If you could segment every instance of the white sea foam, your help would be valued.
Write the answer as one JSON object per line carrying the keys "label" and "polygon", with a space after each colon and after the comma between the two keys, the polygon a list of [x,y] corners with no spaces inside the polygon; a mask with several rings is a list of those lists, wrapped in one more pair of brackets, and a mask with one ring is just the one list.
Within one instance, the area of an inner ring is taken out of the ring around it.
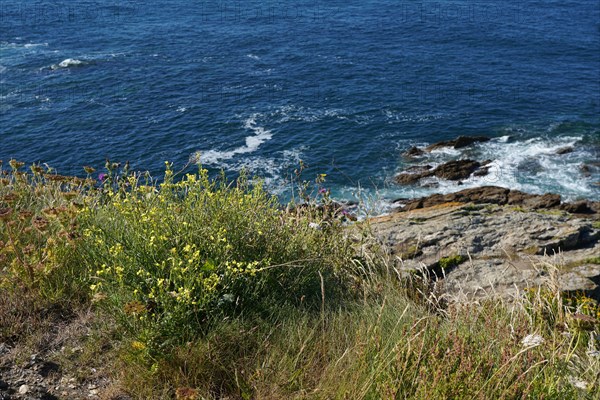
{"label": "white sea foam", "polygon": [[[598,149],[584,147],[578,144],[583,138],[579,136],[567,136],[547,138],[539,137],[523,140],[510,141],[504,136],[466,149],[447,149],[431,153],[428,159],[422,161],[435,167],[443,162],[459,158],[470,158],[478,160],[494,160],[490,163],[488,174],[481,177],[474,177],[458,182],[441,180],[434,177],[422,181],[423,186],[429,185],[429,187],[407,187],[396,190],[396,195],[404,197],[416,197],[428,195],[432,193],[448,193],[467,188],[488,185],[493,185],[535,193],[555,192],[561,194],[565,200],[574,200],[578,198],[599,198],[600,193],[593,183],[597,178],[587,178],[581,173],[580,166],[588,160],[594,160],[597,156]],[[556,153],[559,149],[570,146],[574,148],[573,152],[560,155]]]}
{"label": "white sea foam", "polygon": [[277,123],[281,124],[292,121],[309,122],[316,122],[326,118],[334,118],[340,120],[345,120],[349,119],[349,114],[346,110],[337,108],[323,109],[315,109],[307,107],[292,105],[284,106],[278,108],[271,113],[271,116],[277,118]]}
{"label": "white sea foam", "polygon": [[[253,154],[246,154],[245,156],[235,157],[230,159],[220,158],[211,164],[211,166],[225,169],[231,171],[241,171],[242,169],[248,172],[250,176],[259,176],[271,193],[277,194],[281,194],[290,189],[289,184],[289,175],[293,169],[299,165],[304,147],[302,146],[294,149],[280,151],[268,156],[257,156]],[[200,161],[205,164],[203,155],[201,153]],[[191,156],[196,158],[196,155]],[[193,162],[196,159],[192,158]]]}
{"label": "white sea foam", "polygon": [[39,47],[47,47],[49,43],[25,43],[25,44],[10,42],[0,42],[0,48],[25,49],[29,49]]}
{"label": "white sea foam", "polygon": [[47,47],[48,45],[48,43],[28,43],[23,46],[23,47],[27,48],[42,47]]}
{"label": "white sea foam", "polygon": [[441,119],[449,117],[447,114],[435,113],[437,114],[423,114],[407,113],[393,110],[389,109],[383,109],[382,112],[386,119],[387,123],[406,122],[427,122]]}
{"label": "white sea foam", "polygon": [[251,54],[247,54],[246,57],[247,57],[254,60],[260,60],[260,57],[256,55],[249,53]]}
{"label": "white sea foam", "polygon": [[85,62],[77,59],[68,58],[64,60],[57,64],[53,64],[50,68],[53,70],[64,68],[76,67],[81,66],[85,64]]}
{"label": "white sea foam", "polygon": [[202,164],[210,165],[211,164],[218,164],[223,160],[229,160],[239,154],[245,154],[255,152],[260,146],[260,145],[272,138],[272,132],[256,124],[256,119],[260,114],[253,114],[244,121],[243,127],[253,132],[254,134],[245,138],[245,145],[226,151],[214,150],[202,151],[198,152],[193,158]]}

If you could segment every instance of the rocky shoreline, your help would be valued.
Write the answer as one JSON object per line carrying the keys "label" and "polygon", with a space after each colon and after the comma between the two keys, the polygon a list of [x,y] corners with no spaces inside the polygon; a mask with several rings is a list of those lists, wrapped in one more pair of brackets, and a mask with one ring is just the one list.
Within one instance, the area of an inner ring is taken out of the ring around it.
{"label": "rocky shoreline", "polygon": [[[425,187],[437,187],[440,181],[451,181],[460,186],[465,181],[475,178],[485,177],[493,172],[498,173],[496,161],[492,159],[478,160],[472,159],[472,147],[481,143],[489,142],[492,138],[481,136],[460,136],[453,140],[438,142],[422,148],[414,146],[405,151],[402,155],[409,165],[393,178],[393,182],[404,186],[409,185]],[[459,151],[466,150],[467,157],[449,160],[437,165],[431,165],[430,155],[435,151]],[[595,176],[600,176],[600,161],[589,161],[579,164],[579,174],[583,180]],[[575,151],[574,146],[563,146],[553,150],[550,156],[560,158]],[[600,181],[593,182],[593,186],[600,186]],[[492,181],[497,177],[492,176]],[[432,180],[426,178],[437,178]]]}
{"label": "rocky shoreline", "polygon": [[[372,218],[370,222],[376,236],[389,250],[391,261],[400,273],[409,274],[417,272],[431,279],[439,293],[454,300],[469,300],[492,296],[511,297],[528,287],[536,287],[548,279],[547,263],[556,266],[557,283],[563,291],[580,293],[600,301],[600,202],[585,200],[564,203],[558,193],[532,194],[497,186],[479,186],[446,194],[437,194],[415,199],[399,199],[395,201],[398,208],[388,215]],[[474,176],[485,176],[493,160],[479,161],[467,158],[445,162],[435,167],[421,163],[410,166],[396,176],[394,182],[400,185],[435,186],[428,178],[433,177],[458,183]],[[460,149],[491,140],[491,138],[461,136],[453,140],[436,143],[423,148],[412,147],[402,155],[412,161],[421,162],[430,152],[446,148]],[[598,172],[598,162],[581,165],[582,176],[589,177],[590,172]],[[555,154],[558,158],[573,151],[572,147],[556,149]]]}
{"label": "rocky shoreline", "polygon": [[561,289],[568,292],[579,292],[600,301],[600,202],[582,201],[574,203],[562,203],[559,195],[553,194],[535,195],[493,186],[468,189],[450,194],[438,194],[404,202],[403,207],[388,215],[372,218],[370,222],[374,233],[389,250],[393,264],[401,273],[424,272],[434,280],[439,291],[449,298],[467,300],[492,296],[509,297],[528,287],[539,286],[547,277],[548,272],[543,266],[549,262],[558,267],[558,283]]}

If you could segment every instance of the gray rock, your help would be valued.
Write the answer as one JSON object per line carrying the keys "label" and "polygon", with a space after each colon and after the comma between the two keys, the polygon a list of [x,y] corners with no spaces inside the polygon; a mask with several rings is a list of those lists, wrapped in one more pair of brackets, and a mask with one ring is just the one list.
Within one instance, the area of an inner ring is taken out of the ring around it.
{"label": "gray rock", "polygon": [[30,389],[28,385],[24,384],[19,387],[18,392],[19,394],[23,395],[28,393]]}
{"label": "gray rock", "polygon": [[[398,250],[392,254],[391,261],[401,273],[423,270],[435,272],[436,287],[451,298],[469,298],[496,295],[507,297],[517,294],[522,288],[538,285],[548,279],[543,267],[549,263],[557,266],[560,285],[564,290],[580,290],[597,297],[600,293],[600,266],[586,264],[600,253],[600,229],[594,228],[600,216],[592,214],[588,217],[575,217],[560,211],[542,212],[531,209],[515,210],[514,206],[506,204],[510,190],[492,187],[484,189],[493,193],[492,199],[501,204],[461,204],[466,194],[435,195],[434,206],[430,206],[427,199],[419,199],[420,208],[375,218],[370,221],[373,231],[383,244]],[[464,255],[467,259],[450,271],[435,271],[441,258]],[[485,199],[477,197],[476,189],[467,189],[472,192],[467,198]]]}

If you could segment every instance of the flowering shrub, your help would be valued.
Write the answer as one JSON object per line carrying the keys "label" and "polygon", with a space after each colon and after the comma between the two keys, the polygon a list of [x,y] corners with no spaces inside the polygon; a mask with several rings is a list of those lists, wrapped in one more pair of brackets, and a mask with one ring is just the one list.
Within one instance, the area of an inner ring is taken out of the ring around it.
{"label": "flowering shrub", "polygon": [[331,234],[335,221],[323,225],[323,229],[312,229],[311,225],[322,223],[315,216],[298,210],[292,214],[281,209],[277,201],[258,184],[251,186],[243,174],[235,183],[229,183],[223,178],[211,182],[205,170],[183,176],[178,182],[174,181],[171,166],[168,162],[164,180],[160,185],[141,184],[137,175],[120,176],[121,183],[115,187],[106,176],[103,180],[103,195],[85,207],[79,215],[83,238],[78,250],[84,264],[90,267],[90,289],[95,298],[122,316],[121,321],[150,349],[155,349],[169,341],[188,340],[217,318],[239,313],[263,312],[274,304],[292,303],[313,306],[321,302],[321,286],[323,282],[329,297],[344,289],[344,280],[349,278],[347,268],[351,265],[352,251],[342,234]]}

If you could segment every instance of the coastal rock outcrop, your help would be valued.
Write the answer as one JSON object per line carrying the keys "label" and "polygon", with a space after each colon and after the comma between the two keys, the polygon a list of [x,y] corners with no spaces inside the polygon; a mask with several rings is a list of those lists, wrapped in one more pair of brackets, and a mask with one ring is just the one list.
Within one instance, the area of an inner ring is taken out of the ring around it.
{"label": "coastal rock outcrop", "polygon": [[584,200],[571,203],[565,202],[561,204],[561,195],[551,193],[541,194],[530,194],[515,190],[494,186],[484,186],[466,189],[457,192],[446,194],[435,194],[421,198],[408,200],[404,199],[395,203],[403,204],[403,207],[397,209],[396,212],[404,212],[418,209],[431,207],[447,203],[463,203],[486,204],[509,205],[515,207],[536,210],[562,210],[574,214],[593,214],[600,213],[600,202],[590,201]]}
{"label": "coastal rock outcrop", "polygon": [[449,147],[456,149],[459,149],[467,147],[475,143],[484,142],[491,140],[491,138],[484,136],[462,136],[462,135],[452,140],[445,141],[441,141],[430,145],[424,148],[420,148],[416,146],[413,146],[404,152],[403,156],[410,158],[423,156],[425,153],[444,148]]}
{"label": "coastal rock outcrop", "polygon": [[415,146],[414,146],[402,154],[406,157],[417,157],[422,156],[425,152],[425,151]]}
{"label": "coastal rock outcrop", "polygon": [[474,160],[466,159],[450,161],[433,168],[429,165],[411,167],[395,177],[395,182],[402,185],[416,184],[422,179],[434,176],[441,179],[456,181],[467,179],[473,174],[480,176],[487,175],[489,167],[485,166],[491,162],[490,159],[482,163]]}
{"label": "coastal rock outcrop", "polygon": [[457,149],[467,147],[475,143],[489,141],[490,139],[489,137],[481,136],[460,136],[453,140],[445,141],[438,142],[428,146],[424,149],[427,151],[430,151],[446,147],[451,147]]}
{"label": "coastal rock outcrop", "polygon": [[[482,187],[410,201],[403,211],[371,219],[371,228],[382,243],[389,248],[391,261],[400,273],[409,275],[415,272],[429,276],[439,292],[450,299],[469,299],[493,296],[510,297],[527,287],[533,287],[548,279],[549,269],[555,268],[557,283],[563,291],[579,291],[600,300],[600,215],[579,213],[590,208],[590,202],[582,202],[550,208],[533,208],[537,203],[528,199],[538,199],[540,203],[555,204],[555,196],[530,195],[498,187]],[[519,206],[508,203],[509,198],[522,200]]]}

